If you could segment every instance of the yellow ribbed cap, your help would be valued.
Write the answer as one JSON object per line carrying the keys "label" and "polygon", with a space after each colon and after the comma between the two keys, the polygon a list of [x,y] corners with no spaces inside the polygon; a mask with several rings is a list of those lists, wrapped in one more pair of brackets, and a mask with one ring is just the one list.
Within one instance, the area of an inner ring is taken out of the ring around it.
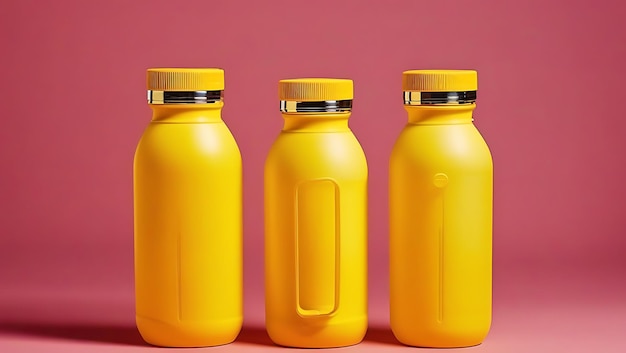
{"label": "yellow ribbed cap", "polygon": [[224,70],[216,68],[152,68],[147,70],[147,89],[154,91],[220,91],[224,89]]}
{"label": "yellow ribbed cap", "polygon": [[279,99],[283,101],[295,101],[306,102],[321,101],[344,100],[353,100],[353,81],[348,79],[314,78],[302,78],[300,79],[287,79],[279,81]]}
{"label": "yellow ribbed cap", "polygon": [[440,92],[454,92],[477,91],[477,72],[473,70],[410,70],[403,73],[402,91]]}

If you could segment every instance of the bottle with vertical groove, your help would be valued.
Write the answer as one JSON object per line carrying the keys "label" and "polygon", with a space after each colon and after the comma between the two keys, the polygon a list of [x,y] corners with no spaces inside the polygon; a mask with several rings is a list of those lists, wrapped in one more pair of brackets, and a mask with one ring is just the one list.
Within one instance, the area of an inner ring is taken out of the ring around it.
{"label": "bottle with vertical groove", "polygon": [[237,144],[221,117],[224,74],[222,69],[149,69],[147,73],[148,100],[153,112],[152,120],[143,134],[137,148],[134,161],[135,278],[136,304],[136,322],[140,333],[146,342],[157,346],[180,347],[214,346],[232,342],[239,333],[242,323],[242,164]]}
{"label": "bottle with vertical groove", "polygon": [[351,80],[331,79],[294,79],[279,81],[279,93],[284,124],[282,131],[271,148],[265,164],[265,243],[266,327],[269,335],[276,344],[293,347],[318,348],[347,346],[359,343],[365,335],[367,323],[367,164],[362,148],[348,126],[353,96],[353,84]]}
{"label": "bottle with vertical groove", "polygon": [[459,347],[476,345],[482,342],[489,331],[491,319],[492,279],[492,207],[493,171],[491,155],[487,145],[473,123],[477,86],[477,72],[469,70],[412,70],[403,73],[404,106],[408,113],[408,123],[398,138],[391,154],[389,178],[390,234],[390,310],[392,331],[398,340],[406,345],[428,347]]}

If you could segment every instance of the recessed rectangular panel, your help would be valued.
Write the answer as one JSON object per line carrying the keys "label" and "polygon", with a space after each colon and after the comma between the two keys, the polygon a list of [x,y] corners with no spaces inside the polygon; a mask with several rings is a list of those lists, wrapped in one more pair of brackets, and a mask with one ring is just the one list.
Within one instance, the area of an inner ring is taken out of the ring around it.
{"label": "recessed rectangular panel", "polygon": [[323,179],[303,182],[298,187],[296,193],[296,258],[297,306],[298,314],[302,316],[315,316],[332,314],[336,309],[337,301],[338,251],[337,196],[337,187],[334,181]]}

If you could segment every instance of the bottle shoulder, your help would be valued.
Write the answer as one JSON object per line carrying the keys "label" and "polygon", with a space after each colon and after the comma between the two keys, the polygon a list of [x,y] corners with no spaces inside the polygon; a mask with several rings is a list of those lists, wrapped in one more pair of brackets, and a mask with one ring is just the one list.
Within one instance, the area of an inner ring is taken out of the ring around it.
{"label": "bottle shoulder", "polygon": [[173,123],[151,122],[145,129],[140,139],[140,143],[161,144],[166,144],[172,147],[183,145],[196,145],[199,143],[206,142],[209,138],[217,143],[236,144],[234,137],[230,130],[224,122],[214,123]]}
{"label": "bottle shoulder", "polygon": [[473,124],[437,125],[416,125],[408,124],[401,132],[396,141],[392,150],[390,163],[416,163],[427,164],[454,163],[458,165],[492,165],[491,153],[488,146],[482,136]]}
{"label": "bottle shoulder", "polygon": [[363,154],[363,150],[359,142],[351,131],[345,132],[319,133],[281,132],[274,141],[269,154],[289,154],[302,155],[311,154],[315,155],[332,154],[343,154],[348,153],[359,154]]}
{"label": "bottle shoulder", "polygon": [[228,128],[224,123],[177,124],[159,123],[152,123],[147,126],[138,143],[134,159],[142,158],[158,160],[164,163],[187,160],[191,162],[204,163],[228,160],[241,162],[241,155],[236,140]]}
{"label": "bottle shoulder", "polygon": [[268,154],[265,164],[266,173],[273,174],[279,173],[295,174],[312,177],[316,175],[320,177],[338,175],[366,178],[367,172],[367,163],[364,151],[355,136],[350,132],[348,133],[281,133],[274,142]]}
{"label": "bottle shoulder", "polygon": [[472,124],[431,125],[419,125],[407,124],[401,131],[394,145],[394,150],[401,149],[423,149],[427,148],[431,149],[436,148],[441,150],[458,148],[469,149],[480,149],[488,146],[476,127]]}

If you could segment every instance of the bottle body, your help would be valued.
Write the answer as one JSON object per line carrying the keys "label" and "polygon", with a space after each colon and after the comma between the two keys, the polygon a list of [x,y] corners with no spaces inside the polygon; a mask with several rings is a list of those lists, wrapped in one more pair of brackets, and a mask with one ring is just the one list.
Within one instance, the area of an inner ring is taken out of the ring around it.
{"label": "bottle body", "polygon": [[459,347],[480,344],[489,331],[491,321],[492,275],[492,207],[493,171],[491,155],[485,142],[472,122],[473,104],[452,106],[406,106],[410,121],[397,140],[391,155],[389,180],[390,214],[390,308],[392,329],[398,340],[408,345],[430,347]]}
{"label": "bottle body", "polygon": [[284,114],[285,126],[270,150],[265,166],[265,250],[266,326],[271,339],[282,346],[317,348],[346,346],[359,343],[367,330],[367,166],[363,150],[347,125],[348,113],[318,115],[310,114]]}
{"label": "bottle body", "polygon": [[221,103],[190,107],[183,105],[153,105],[153,120],[145,131],[137,147],[134,164],[136,321],[141,335],[149,343],[160,346],[183,347],[211,346],[233,342],[240,330],[242,323],[242,169],[240,152],[232,135],[220,117]]}

